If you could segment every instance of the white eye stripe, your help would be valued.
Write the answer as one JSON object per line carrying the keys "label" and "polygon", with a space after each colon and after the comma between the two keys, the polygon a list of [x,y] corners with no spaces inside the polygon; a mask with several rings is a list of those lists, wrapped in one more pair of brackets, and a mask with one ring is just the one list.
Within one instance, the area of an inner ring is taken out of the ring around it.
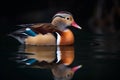
{"label": "white eye stripe", "polygon": [[67,14],[59,13],[54,16],[54,17],[57,16],[62,17],[66,18],[64,17],[69,17],[71,15]]}
{"label": "white eye stripe", "polygon": [[57,17],[66,18],[60,15],[55,15],[53,18]]}

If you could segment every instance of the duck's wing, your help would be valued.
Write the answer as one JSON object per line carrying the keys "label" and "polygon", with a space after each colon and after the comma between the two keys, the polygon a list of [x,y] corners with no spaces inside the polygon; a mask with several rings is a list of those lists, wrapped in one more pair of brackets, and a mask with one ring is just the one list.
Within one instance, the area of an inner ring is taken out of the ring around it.
{"label": "duck's wing", "polygon": [[21,26],[23,28],[29,28],[33,30],[34,32],[43,34],[56,32],[60,32],[57,28],[57,26],[53,25],[50,23],[37,23],[33,24],[22,24],[17,26]]}
{"label": "duck's wing", "polygon": [[[34,36],[38,34],[42,34],[51,33],[55,35],[56,38],[56,33],[54,32],[60,32],[60,31],[56,29],[58,28],[50,23],[37,23],[35,24],[28,24],[16,25],[21,27],[21,29],[19,29],[9,34],[9,36],[13,37],[19,41],[20,43],[24,44],[24,40],[29,36],[33,36],[34,35]],[[32,31],[32,35],[30,31],[30,35],[28,31],[27,32],[28,29]],[[35,34],[33,34],[33,33],[34,33]]]}
{"label": "duck's wing", "polygon": [[50,23],[43,23],[39,24],[40,23],[30,26],[31,29],[37,33],[43,33],[41,34],[52,33],[60,31],[56,29],[58,28]]}

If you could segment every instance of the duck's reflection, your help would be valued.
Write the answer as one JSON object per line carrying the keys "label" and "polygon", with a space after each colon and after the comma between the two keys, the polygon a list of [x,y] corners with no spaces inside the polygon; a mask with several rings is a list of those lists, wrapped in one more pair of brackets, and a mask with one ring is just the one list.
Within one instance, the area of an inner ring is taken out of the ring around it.
{"label": "duck's reflection", "polygon": [[33,55],[28,55],[28,58],[33,58],[39,61],[40,62],[44,61],[48,63],[50,63],[54,61],[56,57],[55,51],[56,53],[56,47],[54,46],[46,47],[48,46],[37,46],[39,47],[35,46],[26,46],[25,49],[25,53],[33,53]]}
{"label": "duck's reflection", "polygon": [[22,59],[21,58],[19,62],[23,64],[27,67],[37,68],[44,69],[50,69],[54,77],[54,80],[68,80],[72,79],[73,76],[75,71],[77,71],[80,67],[81,69],[81,65],[76,66],[72,68],[68,65],[72,64],[72,61],[73,63],[75,57],[74,56],[74,47],[72,46],[25,46],[24,49],[21,49],[20,52],[25,53],[25,55],[26,57]]}

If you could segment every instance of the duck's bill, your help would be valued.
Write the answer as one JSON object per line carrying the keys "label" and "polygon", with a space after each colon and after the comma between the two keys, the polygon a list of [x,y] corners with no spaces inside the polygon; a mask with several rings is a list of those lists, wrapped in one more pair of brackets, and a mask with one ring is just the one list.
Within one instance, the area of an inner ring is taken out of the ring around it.
{"label": "duck's bill", "polygon": [[82,27],[81,27],[74,21],[72,24],[73,27],[80,29],[82,29]]}

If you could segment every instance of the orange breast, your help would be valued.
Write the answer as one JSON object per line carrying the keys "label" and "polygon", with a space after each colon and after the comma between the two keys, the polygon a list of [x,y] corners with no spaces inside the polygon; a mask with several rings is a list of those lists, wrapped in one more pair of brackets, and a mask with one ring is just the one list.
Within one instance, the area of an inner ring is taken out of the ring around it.
{"label": "orange breast", "polygon": [[61,33],[61,38],[60,45],[72,45],[74,42],[74,36],[72,32],[70,32],[72,31],[68,29],[66,30],[65,31]]}

